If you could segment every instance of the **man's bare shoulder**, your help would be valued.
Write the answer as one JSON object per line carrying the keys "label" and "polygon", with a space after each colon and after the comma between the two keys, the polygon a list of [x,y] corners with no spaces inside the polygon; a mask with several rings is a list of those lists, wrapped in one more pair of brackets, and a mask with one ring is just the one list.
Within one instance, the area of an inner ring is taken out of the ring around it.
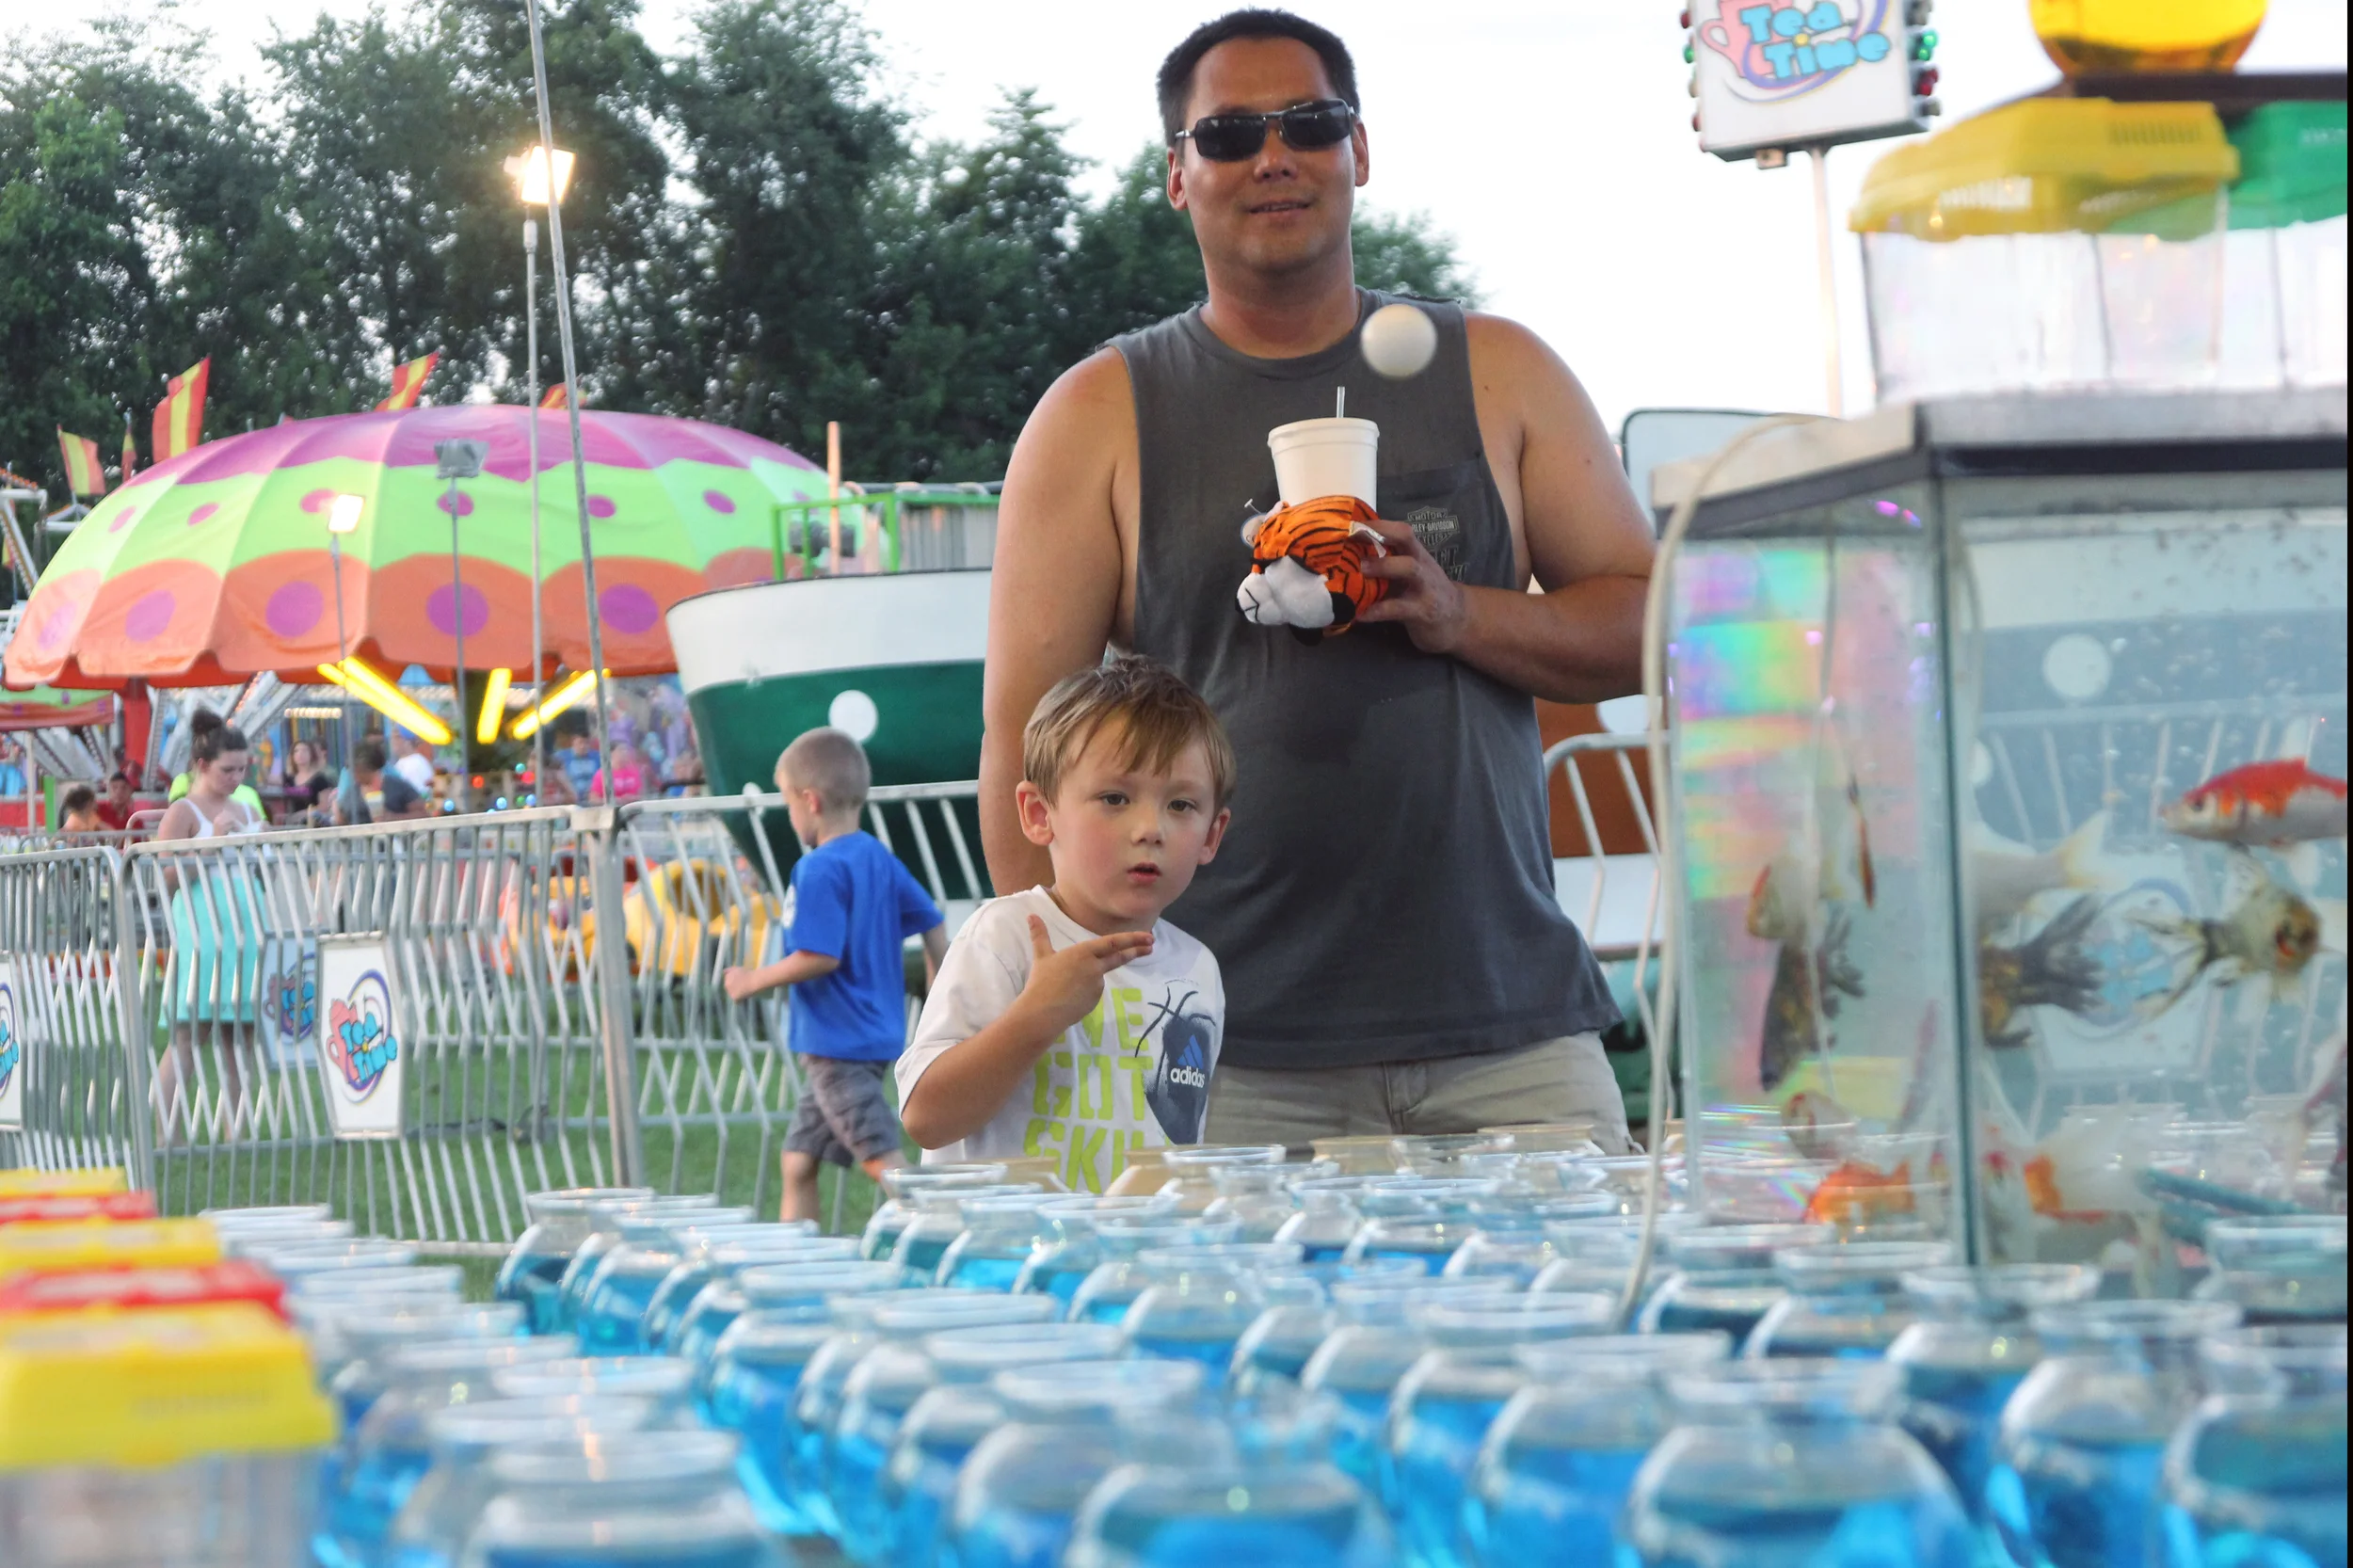
{"label": "man's bare shoulder", "polygon": [[1073,430],[1101,435],[1134,424],[1133,394],[1125,360],[1116,349],[1106,346],[1064,371],[1050,386],[1032,411],[1024,433],[1043,424],[1055,434]]}
{"label": "man's bare shoulder", "polygon": [[1484,387],[1495,377],[1520,384],[1531,379],[1570,378],[1567,365],[1546,342],[1532,329],[1511,318],[1468,309],[1464,313],[1474,377]]}

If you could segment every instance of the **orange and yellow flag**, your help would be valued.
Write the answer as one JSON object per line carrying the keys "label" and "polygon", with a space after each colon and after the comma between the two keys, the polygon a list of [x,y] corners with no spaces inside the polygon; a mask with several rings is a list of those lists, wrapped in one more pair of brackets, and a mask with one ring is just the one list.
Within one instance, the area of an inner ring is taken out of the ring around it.
{"label": "orange and yellow flag", "polygon": [[203,407],[209,373],[209,356],[180,376],[169,378],[166,399],[158,405],[152,419],[152,454],[153,460],[161,461],[189,450],[200,442]]}
{"label": "orange and yellow flag", "polygon": [[405,410],[416,407],[424,383],[438,362],[439,350],[418,359],[399,364],[392,373],[391,395],[375,406],[376,411]]}
{"label": "orange and yellow flag", "polygon": [[136,457],[133,430],[132,416],[127,410],[124,415],[124,424],[120,479],[126,482],[135,472]]}
{"label": "orange and yellow flag", "polygon": [[98,445],[94,440],[66,432],[57,427],[57,435],[70,490],[75,496],[103,496],[106,489]]}
{"label": "orange and yellow flag", "polygon": [[568,383],[556,383],[546,392],[537,407],[543,409],[563,409],[568,405]]}

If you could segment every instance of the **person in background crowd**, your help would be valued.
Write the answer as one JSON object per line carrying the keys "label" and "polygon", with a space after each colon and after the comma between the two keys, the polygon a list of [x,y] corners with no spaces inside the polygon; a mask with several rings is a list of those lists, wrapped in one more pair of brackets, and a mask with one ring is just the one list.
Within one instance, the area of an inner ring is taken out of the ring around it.
{"label": "person in background crowd", "polygon": [[437,768],[432,745],[421,737],[403,732],[397,739],[394,750],[399,754],[391,766],[421,797],[429,799],[434,793]]}
{"label": "person in background crowd", "polygon": [[302,739],[295,741],[285,781],[286,806],[290,812],[312,811],[335,789],[335,776],[326,768],[322,746],[312,741]]}
{"label": "person in background crowd", "polygon": [[102,824],[107,828],[119,831],[127,829],[136,808],[136,782],[127,768],[112,774],[106,781],[106,797],[98,803],[95,809]]}
{"label": "person in background crowd", "polygon": [[60,800],[60,831],[71,834],[103,831],[106,825],[100,814],[100,804],[95,792],[88,784],[75,784],[65,792]]}
{"label": "person in background crowd", "polygon": [[[214,1127],[218,1136],[238,1137],[243,1112],[237,1048],[248,1038],[260,984],[254,966],[263,923],[257,892],[250,875],[227,857],[185,856],[167,862],[172,939],[165,985],[173,1026],[172,1041],[154,1081],[164,1142],[188,1142],[203,1115],[202,1107],[183,1108],[181,1085],[196,1079],[200,1102],[207,1091],[197,1066],[196,1038],[208,1034],[218,1052],[223,1116]],[[191,761],[186,791],[168,808],[156,831],[157,841],[201,840],[260,832],[267,825],[261,810],[247,804],[250,747],[243,732],[206,710],[192,716]]]}
{"label": "person in background crowd", "polygon": [[360,742],[354,749],[352,760],[352,787],[344,791],[339,801],[339,821],[347,824],[424,818],[433,812],[428,797],[414,788],[399,769],[388,765],[385,744],[373,737]]}
{"label": "person in background crowd", "polygon": [[[616,741],[613,748],[615,760],[610,787],[611,804],[621,804],[643,798],[647,792],[648,776],[635,748],[629,744]],[[593,776],[589,796],[591,800],[602,801],[608,792],[605,773],[600,770]]]}
{"label": "person in background crowd", "polygon": [[21,751],[13,742],[0,742],[0,796],[22,796],[27,793],[29,786],[26,775],[20,761]]}
{"label": "person in background crowd", "polygon": [[[203,755],[212,738],[230,728],[220,715],[200,708],[189,719],[192,757]],[[247,808],[257,824],[266,823],[266,808],[261,793],[245,778],[250,764],[250,748],[241,747],[245,754],[245,763],[238,770],[233,791],[236,800]],[[190,794],[195,775],[193,760],[190,771],[179,774],[172,779],[167,797],[168,803],[176,803]]]}
{"label": "person in background crowd", "polygon": [[601,765],[594,739],[584,728],[571,735],[568,747],[555,760],[575,800],[587,800]]}

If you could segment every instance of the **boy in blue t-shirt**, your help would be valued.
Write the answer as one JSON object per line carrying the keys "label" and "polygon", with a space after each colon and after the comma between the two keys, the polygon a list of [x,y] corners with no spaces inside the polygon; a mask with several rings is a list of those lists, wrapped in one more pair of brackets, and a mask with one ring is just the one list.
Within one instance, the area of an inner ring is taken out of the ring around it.
{"label": "boy in blue t-shirt", "polygon": [[872,1176],[903,1163],[901,1125],[884,1085],[907,1036],[902,947],[906,936],[920,935],[930,975],[947,949],[943,919],[936,905],[891,852],[858,825],[871,783],[871,768],[861,746],[845,732],[828,727],[803,733],[779,757],[776,776],[796,834],[807,850],[792,872],[793,904],[787,957],[760,968],[729,968],[721,978],[728,998],[738,1001],[765,989],[789,984],[789,1042],[800,1062],[804,1089],[783,1144],[783,1219],[817,1219],[819,1163],[859,1164]]}

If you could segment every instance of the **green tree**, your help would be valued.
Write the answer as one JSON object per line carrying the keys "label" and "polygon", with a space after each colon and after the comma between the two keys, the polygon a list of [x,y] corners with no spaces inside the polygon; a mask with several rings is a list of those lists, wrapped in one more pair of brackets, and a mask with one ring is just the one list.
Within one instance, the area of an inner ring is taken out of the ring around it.
{"label": "green tree", "polygon": [[1070,232],[1080,208],[1072,185],[1077,168],[1045,106],[1025,90],[1012,95],[990,116],[991,136],[971,147],[944,145],[928,155],[917,179],[899,192],[868,311],[875,344],[867,395],[872,435],[861,425],[856,454],[858,472],[920,479],[1000,474],[1020,424],[1063,364],[1072,319],[1066,280]]}
{"label": "green tree", "polygon": [[674,71],[672,104],[686,156],[679,174],[694,190],[682,224],[682,281],[671,298],[678,340],[648,403],[743,428],[808,451],[822,451],[824,422],[871,387],[862,358],[874,343],[866,306],[878,264],[885,204],[903,199],[897,183],[909,156],[903,112],[872,89],[882,70],[869,34],[836,0],[718,0],[697,21],[694,53]]}
{"label": "green tree", "polygon": [[0,459],[28,476],[52,476],[60,494],[64,486],[52,426],[60,424],[111,445],[124,395],[144,374],[137,343],[138,286],[144,268],[127,200],[120,116],[68,93],[52,92],[37,97],[0,96],[0,381],[8,391],[0,401]]}

